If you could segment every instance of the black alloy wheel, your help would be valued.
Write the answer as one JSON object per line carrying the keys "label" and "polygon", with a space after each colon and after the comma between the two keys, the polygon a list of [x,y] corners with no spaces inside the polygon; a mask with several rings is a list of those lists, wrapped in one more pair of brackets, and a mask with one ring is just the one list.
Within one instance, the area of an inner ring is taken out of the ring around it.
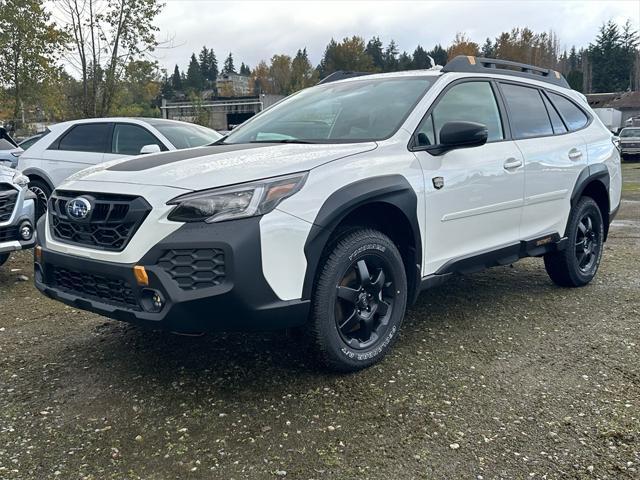
{"label": "black alloy wheel", "polygon": [[593,227],[597,220],[592,217],[593,212],[586,212],[579,221],[577,227],[575,245],[575,253],[579,268],[582,272],[587,274],[592,270],[595,263],[598,260],[601,246],[600,232]]}
{"label": "black alloy wheel", "polygon": [[370,254],[352,263],[347,269],[337,287],[337,298],[335,316],[337,327],[341,337],[348,346],[355,349],[365,349],[374,343],[385,334],[389,326],[389,319],[392,315],[395,294],[392,273],[384,258],[379,257],[374,254]]}

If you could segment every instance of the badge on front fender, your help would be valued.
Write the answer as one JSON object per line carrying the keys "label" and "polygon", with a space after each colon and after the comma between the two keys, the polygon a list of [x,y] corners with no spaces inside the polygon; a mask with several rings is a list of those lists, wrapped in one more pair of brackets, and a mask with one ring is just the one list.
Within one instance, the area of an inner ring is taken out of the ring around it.
{"label": "badge on front fender", "polygon": [[432,181],[434,188],[438,190],[444,187],[444,178],[440,176],[437,177],[433,177]]}

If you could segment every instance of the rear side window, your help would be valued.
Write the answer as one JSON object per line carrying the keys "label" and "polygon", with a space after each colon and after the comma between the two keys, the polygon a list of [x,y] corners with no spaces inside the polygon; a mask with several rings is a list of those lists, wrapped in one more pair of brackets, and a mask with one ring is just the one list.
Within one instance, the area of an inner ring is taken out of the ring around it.
{"label": "rear side window", "polygon": [[60,139],[58,146],[58,150],[87,152],[100,153],[104,153],[110,129],[109,123],[94,123],[92,124],[81,124],[75,126]]}
{"label": "rear side window", "polygon": [[504,136],[498,106],[491,86],[488,82],[476,81],[458,84],[448,90],[432,111],[431,118],[427,118],[420,128],[420,133],[424,133],[429,137],[433,138],[433,133],[428,132],[432,128],[429,124],[432,120],[435,133],[435,143],[439,142],[439,133],[443,125],[448,122],[463,121],[480,123],[486,126],[488,130],[488,141],[502,140]]}
{"label": "rear side window", "polygon": [[587,124],[589,119],[585,113],[571,101],[562,96],[549,92],[549,95],[552,102],[556,107],[564,119],[570,131],[578,130],[582,128]]}
{"label": "rear side window", "polygon": [[557,134],[566,133],[567,129],[563,122],[563,121],[558,113],[555,108],[543,93],[543,99],[549,115],[552,125],[554,133]]}
{"label": "rear side window", "polygon": [[553,131],[552,126],[540,93],[537,89],[510,84],[501,84],[501,88],[508,108],[510,123],[513,134],[516,139],[523,139],[549,135],[553,135]]}
{"label": "rear side window", "polygon": [[131,155],[139,155],[142,147],[153,144],[158,145],[162,150],[163,146],[157,138],[144,128],[140,126],[131,124],[116,124],[113,132],[112,147],[111,152],[116,154]]}

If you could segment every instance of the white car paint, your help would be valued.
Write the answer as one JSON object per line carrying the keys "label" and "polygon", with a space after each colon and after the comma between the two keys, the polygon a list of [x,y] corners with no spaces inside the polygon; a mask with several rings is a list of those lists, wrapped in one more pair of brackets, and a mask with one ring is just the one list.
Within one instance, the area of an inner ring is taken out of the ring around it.
{"label": "white car paint", "polygon": [[[332,193],[358,180],[391,174],[404,176],[418,198],[417,215],[423,252],[421,275],[426,278],[449,261],[552,233],[563,236],[570,209],[570,197],[581,169],[599,162],[607,166],[611,180],[610,190],[611,210],[616,209],[620,201],[620,160],[609,133],[596,116],[587,127],[573,133],[536,139],[499,141],[472,148],[454,150],[440,156],[410,151],[407,147],[412,134],[436,98],[450,82],[471,77],[478,78],[513,80],[510,75],[449,73],[417,71],[394,75],[430,75],[438,79],[391,138],[379,142],[327,145],[278,145],[217,154],[159,166],[138,172],[108,170],[123,160],[106,163],[77,174],[60,188],[89,192],[134,193],[144,196],[154,209],[122,252],[103,252],[53,241],[47,230],[47,244],[52,250],[84,257],[123,263],[135,263],[155,244],[183,224],[166,220],[170,207],[165,204],[181,192],[199,190],[308,170],[309,175],[302,189],[260,220],[263,275],[281,300],[300,299],[307,265],[303,246],[325,200]],[[581,94],[541,81],[519,78],[518,82],[541,87],[569,96],[586,110],[590,110]],[[443,177],[445,188],[435,189],[433,177]]]}

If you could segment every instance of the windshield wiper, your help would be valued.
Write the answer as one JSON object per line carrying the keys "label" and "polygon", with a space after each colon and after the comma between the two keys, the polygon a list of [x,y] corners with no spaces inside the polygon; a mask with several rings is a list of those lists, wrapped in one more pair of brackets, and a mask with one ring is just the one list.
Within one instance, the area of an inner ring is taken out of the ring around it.
{"label": "windshield wiper", "polygon": [[317,142],[315,142],[306,140],[292,139],[280,139],[278,140],[256,140],[248,142],[250,143],[281,143],[302,144],[313,144]]}

